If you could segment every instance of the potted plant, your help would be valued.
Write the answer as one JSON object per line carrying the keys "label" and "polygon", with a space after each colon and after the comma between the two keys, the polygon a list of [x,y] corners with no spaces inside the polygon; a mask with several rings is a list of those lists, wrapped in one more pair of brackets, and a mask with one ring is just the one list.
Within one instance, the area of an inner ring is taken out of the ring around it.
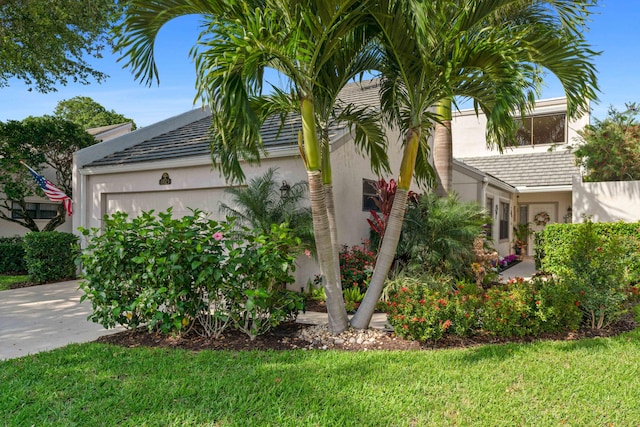
{"label": "potted plant", "polygon": [[534,232],[529,222],[519,224],[513,227],[514,235],[514,248],[516,255],[523,256],[526,254],[526,248],[529,238]]}

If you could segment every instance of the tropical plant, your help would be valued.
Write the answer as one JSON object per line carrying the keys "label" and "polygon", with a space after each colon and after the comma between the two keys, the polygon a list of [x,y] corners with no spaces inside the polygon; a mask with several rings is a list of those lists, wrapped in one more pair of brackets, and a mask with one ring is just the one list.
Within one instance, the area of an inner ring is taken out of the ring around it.
{"label": "tropical plant", "polygon": [[[241,181],[244,177],[240,161],[259,162],[262,149],[260,129],[265,118],[275,113],[282,115],[295,110],[301,115],[300,149],[309,180],[309,189],[318,257],[327,297],[330,329],[337,333],[345,329],[348,323],[338,276],[337,236],[332,236],[325,191],[331,183],[328,144],[323,148],[321,131],[328,122],[317,115],[320,100],[330,100],[350,78],[342,73],[337,82],[330,82],[329,75],[345,68],[336,62],[341,54],[346,54],[341,63],[358,62],[360,52],[370,47],[369,36],[364,33],[366,3],[354,0],[311,1],[257,0],[239,3],[232,1],[203,2],[195,0],[150,2],[141,0],[131,2],[119,31],[118,44],[137,78],[151,83],[157,76],[152,45],[161,27],[173,18],[192,13],[203,14],[207,17],[197,47],[192,50],[197,72],[197,97],[210,106],[213,113],[212,138],[212,155],[214,162],[231,181]],[[275,89],[273,97],[262,95],[264,71],[268,66],[286,77],[290,91]],[[355,139],[356,143],[367,141],[372,133],[360,132],[375,125],[355,130],[364,137]],[[333,95],[323,97],[319,90],[324,83]],[[384,157],[385,149],[374,149],[375,153]]]}
{"label": "tropical plant", "polygon": [[418,271],[449,274],[459,278],[466,277],[472,277],[470,269],[471,263],[474,259],[474,243],[477,237],[482,233],[484,225],[490,221],[483,209],[475,202],[461,202],[455,193],[450,193],[447,197],[441,198],[432,192],[419,197],[418,202],[409,204],[405,217],[400,241],[397,251],[397,258],[398,269],[406,268],[410,271]]}
{"label": "tropical plant", "polygon": [[310,209],[301,205],[306,202],[307,184],[303,181],[291,184],[285,196],[280,193],[280,185],[276,178],[277,168],[270,168],[261,176],[251,179],[246,187],[242,186],[226,188],[225,192],[231,195],[233,207],[225,203],[220,203],[220,211],[229,216],[236,218],[235,225],[261,230],[265,233],[269,233],[273,224],[287,224],[294,236],[300,238],[303,248],[309,250],[315,250],[312,220]]}
{"label": "tropical plant", "polygon": [[[487,118],[487,143],[501,149],[514,140],[518,125],[512,118],[524,114],[533,107],[535,95],[539,93],[544,72],[548,71],[561,81],[568,99],[568,116],[573,117],[588,111],[589,99],[595,99],[596,79],[592,58],[595,54],[585,42],[583,32],[593,1],[536,1],[500,0],[489,2],[480,0],[422,1],[404,1],[382,0],[370,6],[378,12],[372,15],[381,30],[380,41],[383,58],[381,104],[388,121],[398,126],[404,134],[404,150],[398,181],[398,191],[369,289],[350,324],[359,328],[367,328],[392,263],[400,237],[408,192],[415,172],[418,183],[433,180],[433,171],[428,162],[429,147],[426,141],[434,122],[446,122],[449,117],[441,111],[449,111],[448,102],[458,96],[472,100],[476,111],[482,111]],[[431,108],[439,103],[448,103],[440,112],[433,113]]]}

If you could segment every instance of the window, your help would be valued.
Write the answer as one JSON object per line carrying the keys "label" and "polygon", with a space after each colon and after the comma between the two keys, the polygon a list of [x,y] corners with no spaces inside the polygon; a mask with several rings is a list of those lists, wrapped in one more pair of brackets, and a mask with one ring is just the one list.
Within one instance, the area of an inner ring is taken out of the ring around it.
{"label": "window", "polygon": [[546,144],[565,143],[566,114],[560,114],[545,115],[526,117],[523,125],[518,131],[516,135],[516,141],[518,146],[525,146]]}
{"label": "window", "polygon": [[[57,214],[59,204],[47,203],[26,203],[26,207],[28,215],[33,219],[49,219],[54,218]],[[21,208],[18,203],[12,201],[12,219],[23,219]]]}
{"label": "window", "polygon": [[509,203],[500,202],[499,223],[499,239],[509,239],[509,212],[510,208]]}
{"label": "window", "polygon": [[372,210],[379,212],[379,208],[375,205],[374,200],[377,196],[376,187],[377,189],[377,180],[363,179],[363,184],[362,191],[363,195],[362,204],[362,210],[368,212]]}
{"label": "window", "polygon": [[[492,219],[493,217],[493,208],[494,210],[493,203],[494,199],[490,197],[487,197],[485,203],[485,208],[488,214]],[[484,231],[487,238],[491,240],[493,239],[493,222],[484,225]]]}

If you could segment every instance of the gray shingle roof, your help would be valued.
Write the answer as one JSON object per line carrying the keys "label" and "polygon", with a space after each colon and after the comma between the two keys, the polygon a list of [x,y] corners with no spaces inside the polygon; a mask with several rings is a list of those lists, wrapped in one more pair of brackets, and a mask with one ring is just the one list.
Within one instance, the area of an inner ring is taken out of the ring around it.
{"label": "gray shingle roof", "polygon": [[[90,162],[86,167],[129,164],[149,161],[164,160],[198,156],[210,155],[208,136],[208,130],[211,124],[211,115],[157,136],[143,141],[133,146]],[[290,114],[282,127],[279,117],[273,117],[267,120],[261,130],[264,146],[268,148],[297,145],[298,132],[301,128],[301,121],[299,115]],[[340,98],[343,102],[372,105],[379,105],[377,79],[360,83],[353,83],[346,86],[341,93]],[[331,127],[331,137],[342,134],[347,131],[343,126],[335,125]]]}
{"label": "gray shingle roof", "polygon": [[579,174],[579,169],[575,164],[575,157],[570,151],[557,151],[536,153],[495,155],[488,157],[458,158],[458,160],[475,168],[492,175],[501,180],[515,187],[527,187],[571,185],[573,175]]}

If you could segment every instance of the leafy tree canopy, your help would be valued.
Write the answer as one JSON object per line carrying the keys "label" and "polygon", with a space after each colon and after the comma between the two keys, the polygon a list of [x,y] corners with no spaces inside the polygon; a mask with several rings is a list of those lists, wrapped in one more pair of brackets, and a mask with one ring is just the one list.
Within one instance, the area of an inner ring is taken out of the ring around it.
{"label": "leafy tree canopy", "polygon": [[585,181],[619,181],[640,180],[640,124],[636,118],[638,114],[638,107],[634,102],[626,105],[626,111],[620,112],[611,107],[606,118],[602,121],[596,120],[579,132],[581,143],[575,151],[577,164],[585,169]]}
{"label": "leafy tree canopy", "polygon": [[88,84],[90,79],[100,82],[106,79],[107,75],[92,68],[85,60],[90,57],[100,58],[102,50],[109,44],[109,31],[121,14],[122,3],[106,0],[79,1],[75,0],[58,0],[54,1],[34,0],[0,0],[0,87],[7,86],[9,79],[13,77],[23,80],[29,87],[43,93],[55,91],[55,84],[65,85],[70,81]]}
{"label": "leafy tree canopy", "polygon": [[[11,221],[34,231],[41,231],[27,210],[27,199],[34,196],[44,197],[44,194],[26,168],[19,163],[23,161],[37,171],[48,170],[55,174],[45,174],[48,179],[68,196],[72,198],[72,161],[74,152],[94,144],[96,140],[78,125],[66,120],[50,116],[29,117],[21,121],[0,122],[0,209],[0,219]],[[51,231],[65,222],[65,213],[61,204],[56,215],[45,226],[42,231]],[[14,201],[20,206],[22,218],[11,218],[11,212]]]}
{"label": "leafy tree canopy", "polygon": [[81,96],[77,96],[70,99],[60,101],[57,105],[54,111],[55,117],[73,122],[79,125],[84,129],[131,122],[132,124],[132,130],[136,130],[136,125],[133,120],[115,112],[114,110],[109,110],[89,97]]}

